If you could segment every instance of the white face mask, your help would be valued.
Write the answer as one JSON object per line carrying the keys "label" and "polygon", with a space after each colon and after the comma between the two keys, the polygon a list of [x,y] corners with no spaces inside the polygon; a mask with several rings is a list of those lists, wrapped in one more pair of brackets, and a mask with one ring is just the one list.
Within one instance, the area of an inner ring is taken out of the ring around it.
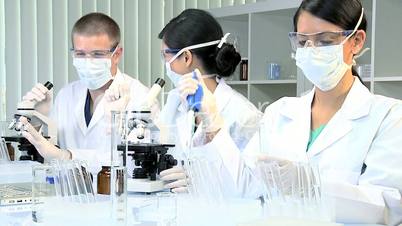
{"label": "white face mask", "polygon": [[166,70],[166,73],[169,78],[173,84],[175,88],[176,86],[177,88],[178,83],[180,79],[181,75],[177,73],[172,70],[169,62],[166,62],[165,66]]}
{"label": "white face mask", "polygon": [[306,77],[318,88],[323,91],[328,91],[334,88],[339,82],[348,69],[349,69],[353,66],[345,63],[343,59],[343,44],[339,44],[341,45],[337,45],[322,47],[317,47],[298,48],[296,52],[296,64],[303,72]]}
{"label": "white face mask", "polygon": [[171,63],[181,55],[184,51],[194,49],[200,48],[208,46],[217,45],[218,48],[221,48],[224,43],[226,43],[227,38],[230,34],[231,33],[227,33],[221,38],[223,39],[208,42],[189,46],[182,49],[173,56],[169,61],[165,63],[166,73],[169,78],[176,88],[182,75],[175,72],[171,69]]}
{"label": "white face mask", "polygon": [[363,9],[358,23],[353,31],[343,42],[338,45],[327,46],[319,47],[314,47],[297,48],[295,58],[296,64],[303,72],[306,77],[319,89],[323,91],[328,91],[336,87],[337,85],[343,77],[347,70],[351,69],[352,65],[349,65],[344,62],[343,46],[346,41],[352,36],[353,36],[360,24],[363,16]]}
{"label": "white face mask", "polygon": [[76,69],[78,74],[81,81],[83,81],[89,90],[95,90],[100,88],[112,79],[111,70],[111,59],[109,58],[94,59],[88,58],[73,58],[73,64]]}

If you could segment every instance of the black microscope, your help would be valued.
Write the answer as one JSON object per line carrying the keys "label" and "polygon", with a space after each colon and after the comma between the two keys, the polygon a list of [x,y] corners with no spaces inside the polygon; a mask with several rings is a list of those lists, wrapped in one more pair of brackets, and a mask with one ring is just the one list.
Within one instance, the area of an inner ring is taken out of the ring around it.
{"label": "black microscope", "polygon": [[[21,153],[19,160],[30,160],[37,161],[43,163],[44,159],[43,158],[32,144],[25,138],[21,134],[22,130],[24,129],[22,123],[18,120],[22,116],[26,117],[30,123],[34,126],[40,126],[41,128],[42,135],[52,143],[56,145],[57,143],[57,128],[55,123],[48,117],[42,114],[35,110],[35,106],[38,102],[34,100],[30,101],[24,100],[19,102],[17,107],[17,111],[12,121],[9,126],[9,130],[14,130],[17,132],[17,136],[5,136],[3,137],[7,143],[18,143],[18,149]],[[44,85],[48,90],[52,90],[53,84],[48,81]]]}
{"label": "black microscope", "polygon": [[127,159],[133,162],[135,166],[131,176],[128,178],[127,187],[127,191],[138,192],[144,192],[149,193],[164,190],[164,182],[158,179],[157,175],[163,170],[171,168],[177,164],[177,160],[172,155],[168,154],[168,149],[176,146],[172,144],[161,144],[152,134],[156,134],[159,130],[152,120],[150,108],[165,83],[163,79],[158,78],[149,93],[144,105],[139,108],[138,110],[127,112],[127,127],[128,135],[125,142],[117,146],[117,150],[122,152],[123,159],[123,163],[126,167]]}

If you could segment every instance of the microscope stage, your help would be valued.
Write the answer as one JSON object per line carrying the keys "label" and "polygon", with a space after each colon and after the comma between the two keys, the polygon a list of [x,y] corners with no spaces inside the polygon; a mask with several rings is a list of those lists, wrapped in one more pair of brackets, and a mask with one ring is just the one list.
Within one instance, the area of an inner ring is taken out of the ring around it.
{"label": "microscope stage", "polygon": [[136,179],[128,178],[127,181],[127,191],[132,192],[144,192],[148,193],[155,192],[159,191],[164,190],[164,182],[160,180],[150,181],[152,180],[146,179]]}

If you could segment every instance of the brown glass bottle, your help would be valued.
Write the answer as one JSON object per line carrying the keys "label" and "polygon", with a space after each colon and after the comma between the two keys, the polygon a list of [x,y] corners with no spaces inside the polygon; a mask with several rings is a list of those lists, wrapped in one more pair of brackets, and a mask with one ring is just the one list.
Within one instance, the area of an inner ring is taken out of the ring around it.
{"label": "brown glass bottle", "polygon": [[111,167],[109,166],[102,166],[102,170],[97,174],[97,192],[98,194],[102,194],[109,195],[110,193],[110,183],[111,171]]}
{"label": "brown glass bottle", "polygon": [[243,58],[240,63],[240,81],[247,81],[248,79],[248,60],[247,58]]}

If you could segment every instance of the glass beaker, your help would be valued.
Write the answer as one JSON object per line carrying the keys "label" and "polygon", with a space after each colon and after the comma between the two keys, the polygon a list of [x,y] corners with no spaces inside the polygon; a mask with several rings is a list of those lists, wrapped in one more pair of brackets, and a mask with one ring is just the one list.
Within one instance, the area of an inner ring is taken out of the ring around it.
{"label": "glass beaker", "polygon": [[129,130],[128,121],[129,123],[128,116],[128,111],[112,111],[111,132],[111,157],[110,166],[126,166],[127,158],[127,154],[128,152],[127,147]]}
{"label": "glass beaker", "polygon": [[274,63],[272,62],[268,64],[268,79],[272,80],[276,80],[280,78],[280,65],[278,63]]}
{"label": "glass beaker", "polygon": [[43,216],[44,206],[45,202],[49,202],[56,196],[55,181],[55,168],[50,165],[37,165],[32,167],[32,173],[33,177],[32,184],[32,220],[39,223],[43,221]]}
{"label": "glass beaker", "polygon": [[160,192],[156,194],[157,198],[157,204],[158,214],[160,219],[159,220],[162,224],[167,226],[167,225],[171,226],[176,224],[177,212],[177,194],[170,192]]}

